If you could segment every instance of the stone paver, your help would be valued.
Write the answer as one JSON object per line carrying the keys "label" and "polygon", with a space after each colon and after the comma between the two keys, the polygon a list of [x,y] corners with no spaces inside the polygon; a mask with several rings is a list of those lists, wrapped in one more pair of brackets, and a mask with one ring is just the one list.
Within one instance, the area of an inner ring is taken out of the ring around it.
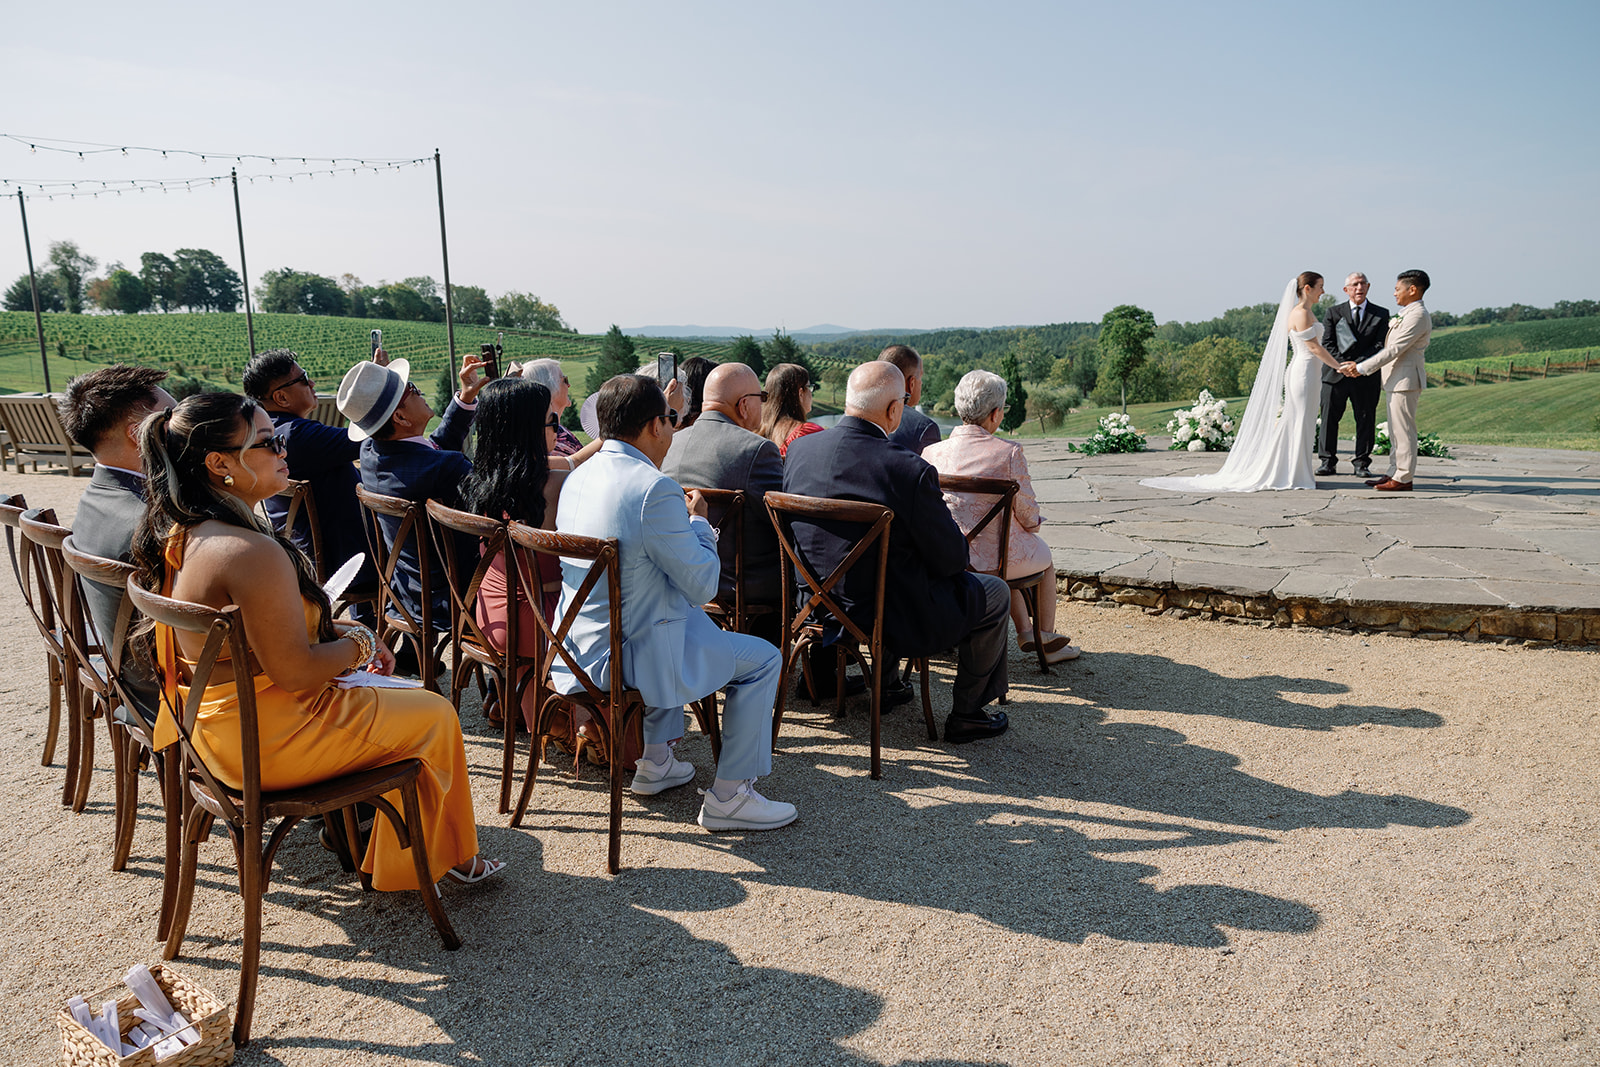
{"label": "stone paver", "polygon": [[[1314,625],[1357,625],[1505,637],[1537,637],[1600,645],[1600,453],[1463,446],[1451,460],[1423,459],[1413,494],[1378,494],[1347,474],[1319,480],[1317,490],[1239,494],[1174,493],[1141,486],[1140,478],[1214,471],[1224,456],[1158,451],[1129,455],[1084,458],[1051,441],[1024,444],[1062,587],[1087,600],[1108,596],[1152,609],[1206,610],[1239,615],[1235,601],[1248,601],[1247,614]],[[1168,591],[1163,599],[1151,606],[1151,589]]]}

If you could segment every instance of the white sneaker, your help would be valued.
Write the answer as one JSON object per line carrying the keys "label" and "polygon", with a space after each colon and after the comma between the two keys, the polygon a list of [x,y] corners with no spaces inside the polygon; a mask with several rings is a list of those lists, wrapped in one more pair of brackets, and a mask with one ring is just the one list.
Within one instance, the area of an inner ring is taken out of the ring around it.
{"label": "white sneaker", "polygon": [[631,792],[637,795],[653,795],[692,781],[696,772],[693,763],[678,760],[670,752],[665,763],[656,763],[642,758],[637,761],[635,774],[630,787]]}
{"label": "white sneaker", "polygon": [[722,801],[710,790],[700,791],[704,799],[698,818],[699,825],[708,830],[767,830],[779,828],[793,822],[798,814],[793,804],[770,800],[756,791],[751,781],[745,781],[730,800]]}

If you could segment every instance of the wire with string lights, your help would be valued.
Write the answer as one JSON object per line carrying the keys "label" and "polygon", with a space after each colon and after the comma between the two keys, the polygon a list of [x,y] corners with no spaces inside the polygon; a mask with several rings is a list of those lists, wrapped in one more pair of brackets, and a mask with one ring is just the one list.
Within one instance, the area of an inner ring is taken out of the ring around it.
{"label": "wire with string lights", "polygon": [[[107,179],[63,178],[17,179],[0,177],[0,187],[8,196],[20,189],[27,195],[48,200],[90,198],[156,191],[167,193],[178,191],[188,192],[230,181],[230,173],[189,178],[151,179]],[[375,162],[292,172],[272,172],[238,176],[239,180],[249,184],[282,182],[293,183],[296,177],[310,182],[320,177],[333,178],[365,172],[378,173],[425,165],[432,160],[420,158],[409,160]]]}
{"label": "wire with string lights", "polygon": [[75,156],[83,162],[90,156],[114,154],[126,157],[136,154],[158,155],[162,158],[191,158],[206,161],[242,163],[247,160],[265,161],[273,165],[299,163],[302,167],[314,164],[327,164],[337,167],[353,165],[363,167],[372,164],[408,165],[419,161],[396,158],[321,157],[294,153],[266,154],[109,144],[0,133],[0,138],[25,146],[33,153],[49,152]]}

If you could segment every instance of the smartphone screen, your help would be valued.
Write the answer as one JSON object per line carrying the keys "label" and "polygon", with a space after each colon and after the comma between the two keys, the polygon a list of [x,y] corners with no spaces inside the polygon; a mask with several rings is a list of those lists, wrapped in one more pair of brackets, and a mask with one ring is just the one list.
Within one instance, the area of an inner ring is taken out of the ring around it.
{"label": "smartphone screen", "polygon": [[658,380],[663,389],[667,388],[676,377],[677,369],[677,355],[669,352],[658,353],[658,370],[657,374]]}
{"label": "smartphone screen", "polygon": [[382,329],[372,329],[370,332],[371,351],[374,355],[382,346]]}

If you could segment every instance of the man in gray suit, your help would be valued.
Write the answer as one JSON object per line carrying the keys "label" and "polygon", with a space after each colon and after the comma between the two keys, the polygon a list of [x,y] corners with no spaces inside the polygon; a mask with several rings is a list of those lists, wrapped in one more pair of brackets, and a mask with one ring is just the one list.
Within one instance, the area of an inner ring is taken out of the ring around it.
{"label": "man in gray suit", "polygon": [[[783,464],[775,443],[757,433],[765,395],[755,371],[743,364],[730,363],[717,366],[706,379],[701,417],[690,427],[676,433],[661,470],[684,487],[744,490],[743,533],[745,602],[777,606],[781,598],[779,554],[775,532],[763,503],[766,491],[782,491]],[[722,565],[718,596],[732,599],[735,573],[735,537],[723,537],[717,545]],[[721,519],[714,509],[712,521]]]}
{"label": "man in gray suit", "polygon": [[[75,545],[81,550],[104,558],[127,561],[135,528],[145,512],[144,479],[137,441],[139,425],[148,414],[174,407],[174,398],[158,384],[168,375],[161,369],[116,364],[70,380],[61,407],[62,424],[71,438],[94,454],[96,462],[90,482],[81,497],[73,524]],[[85,598],[98,634],[109,641],[122,600],[123,591],[91,582],[84,582]],[[130,672],[128,681],[141,716],[153,723],[159,692],[154,677]]]}
{"label": "man in gray suit", "polygon": [[889,438],[920,457],[924,448],[941,440],[942,435],[937,423],[917,409],[922,397],[923,362],[919,354],[909,346],[896,344],[886,347],[877,360],[893,364],[902,372],[906,381],[906,391],[911,398],[905,402],[900,425]]}

